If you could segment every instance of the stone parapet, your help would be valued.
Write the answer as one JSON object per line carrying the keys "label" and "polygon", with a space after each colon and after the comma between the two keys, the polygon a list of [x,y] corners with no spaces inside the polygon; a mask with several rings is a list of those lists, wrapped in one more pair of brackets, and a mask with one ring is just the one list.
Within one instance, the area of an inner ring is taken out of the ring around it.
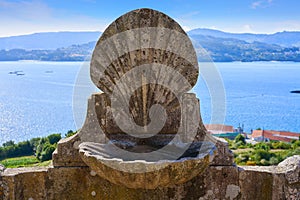
{"label": "stone parapet", "polygon": [[300,195],[300,181],[299,177],[300,163],[300,155],[288,158],[277,166],[266,167],[250,166],[252,167],[222,166],[210,166],[205,171],[188,182],[171,187],[159,187],[155,189],[133,189],[111,183],[97,175],[87,167],[55,167],[6,169],[1,173],[0,200],[18,200],[22,199],[31,200],[61,200],[65,199],[72,200],[94,199],[107,200],[148,200],[186,199],[190,200],[199,199],[241,199],[258,200],[262,199],[266,200],[295,199],[299,199]]}

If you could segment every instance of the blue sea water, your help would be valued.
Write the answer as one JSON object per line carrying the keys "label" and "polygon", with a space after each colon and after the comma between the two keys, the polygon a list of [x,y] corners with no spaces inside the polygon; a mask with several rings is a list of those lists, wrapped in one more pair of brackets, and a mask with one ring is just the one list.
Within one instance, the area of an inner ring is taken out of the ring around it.
{"label": "blue sea water", "polygon": [[[94,89],[88,86],[79,86],[86,91],[87,95],[83,97],[80,104],[80,108],[73,109],[73,91],[76,82],[78,88],[78,76],[83,75],[82,70],[84,67],[87,80],[88,78],[88,65],[84,65],[80,62],[51,62],[22,61],[18,62],[0,62],[0,144],[9,140],[20,141],[34,137],[46,136],[51,133],[60,133],[64,134],[69,130],[75,130],[80,127],[81,123],[75,123],[74,116],[82,116],[82,121],[85,117],[86,98]],[[254,129],[259,128],[300,132],[300,95],[290,93],[291,90],[300,89],[300,63],[286,62],[261,62],[245,63],[235,62],[233,63],[217,63],[215,64],[223,80],[226,97],[226,110],[225,124],[237,126],[244,124],[246,132]],[[209,123],[211,119],[211,98],[204,81],[200,77],[194,89],[200,99],[201,105],[201,113],[204,123]],[[17,74],[14,74],[15,71],[22,71]]]}
{"label": "blue sea water", "polygon": [[[27,62],[0,62],[0,142],[11,140],[20,141],[34,137],[45,136],[51,133],[55,133],[59,132],[64,133],[71,129],[75,130],[72,111],[72,99],[74,80],[81,63],[40,62]],[[22,71],[18,73],[23,75],[9,74],[9,72]]]}
{"label": "blue sea water", "polygon": [[[258,62],[248,63],[235,62],[231,63],[215,63],[215,64],[221,75],[225,89],[226,99],[226,111],[225,124],[236,126],[244,124],[245,131],[249,132],[253,129],[261,128],[263,129],[282,130],[300,132],[300,95],[290,93],[291,90],[300,90],[300,63],[288,62]],[[210,99],[204,83],[200,80],[197,85],[195,90],[201,102],[201,112],[204,123],[210,123]]]}

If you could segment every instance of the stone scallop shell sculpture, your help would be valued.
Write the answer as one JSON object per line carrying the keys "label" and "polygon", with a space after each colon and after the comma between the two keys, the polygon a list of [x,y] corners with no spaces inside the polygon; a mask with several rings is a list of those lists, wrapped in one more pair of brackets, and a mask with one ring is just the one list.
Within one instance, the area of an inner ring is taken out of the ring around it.
{"label": "stone scallop shell sculpture", "polygon": [[[95,103],[96,116],[100,125],[106,136],[105,142],[88,142],[84,142],[79,145],[79,151],[83,161],[100,176],[114,184],[122,185],[128,188],[154,189],[158,187],[172,187],[178,184],[184,183],[204,171],[208,166],[213,157],[214,149],[214,143],[194,139],[197,134],[202,136],[201,119],[199,111],[199,102],[194,94],[186,94],[196,83],[198,75],[198,66],[196,54],[190,40],[179,24],[161,12],[149,9],[138,9],[130,12],[120,17],[107,28],[97,43],[93,54],[90,68],[92,81],[104,94],[94,94],[94,102],[89,100],[91,104]],[[95,117],[94,113],[90,116]]]}
{"label": "stone scallop shell sculpture", "polygon": [[[196,84],[199,72],[196,54],[192,44],[188,36],[178,23],[163,13],[150,9],[139,9],[123,15],[110,24],[98,41],[92,56],[90,71],[92,81],[98,88],[109,96],[111,100],[115,99],[115,108],[111,108],[119,112],[113,116],[125,119],[130,118],[138,126],[143,127],[147,127],[154,117],[159,119],[159,116],[167,116],[160,133],[177,133],[180,123],[180,101],[182,94],[186,93]],[[111,133],[123,132],[118,129]],[[160,105],[155,109],[150,109],[155,105]]]}

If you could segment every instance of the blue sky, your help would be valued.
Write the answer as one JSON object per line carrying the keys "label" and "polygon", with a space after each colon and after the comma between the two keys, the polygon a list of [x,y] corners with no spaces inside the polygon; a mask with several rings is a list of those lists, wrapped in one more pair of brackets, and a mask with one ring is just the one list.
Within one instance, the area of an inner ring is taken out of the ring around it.
{"label": "blue sky", "polygon": [[0,37],[6,36],[27,34],[37,32],[62,31],[103,31],[114,19],[127,12],[138,8],[147,7],[161,11],[178,21],[185,30],[197,28],[211,28],[231,32],[270,33],[286,30],[289,31],[300,31],[300,0],[104,0],[101,1],[97,0],[0,0]]}

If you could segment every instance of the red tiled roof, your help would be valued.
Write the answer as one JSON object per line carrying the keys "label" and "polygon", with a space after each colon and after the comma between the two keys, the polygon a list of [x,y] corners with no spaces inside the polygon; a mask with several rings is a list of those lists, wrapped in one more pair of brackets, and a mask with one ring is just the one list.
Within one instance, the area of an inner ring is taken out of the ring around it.
{"label": "red tiled roof", "polygon": [[252,136],[253,138],[262,137],[269,138],[271,140],[276,140],[280,141],[289,142],[293,139],[298,139],[299,137],[299,133],[295,133],[286,131],[282,131],[266,130],[255,130],[252,132]]}
{"label": "red tiled roof", "polygon": [[208,131],[217,132],[215,131],[222,133],[220,132],[226,133],[230,132],[234,132],[234,128],[233,126],[218,124],[206,124],[205,126]]}

